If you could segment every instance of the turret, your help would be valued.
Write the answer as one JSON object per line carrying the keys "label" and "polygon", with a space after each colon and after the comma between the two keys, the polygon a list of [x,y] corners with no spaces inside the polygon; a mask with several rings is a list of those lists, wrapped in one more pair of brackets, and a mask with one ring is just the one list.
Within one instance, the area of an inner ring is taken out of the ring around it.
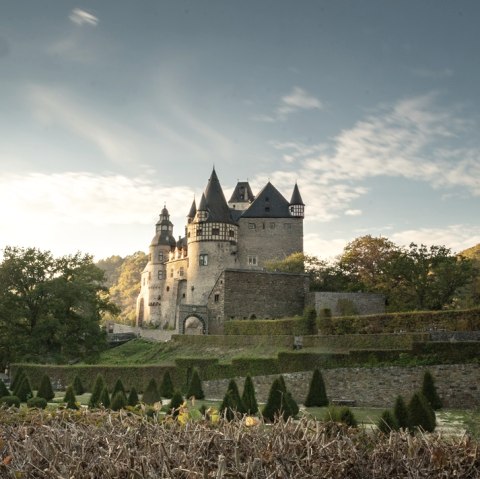
{"label": "turret", "polygon": [[304,218],[304,209],[305,205],[301,197],[297,183],[296,182],[294,188],[290,202],[289,210],[291,215],[295,217]]}

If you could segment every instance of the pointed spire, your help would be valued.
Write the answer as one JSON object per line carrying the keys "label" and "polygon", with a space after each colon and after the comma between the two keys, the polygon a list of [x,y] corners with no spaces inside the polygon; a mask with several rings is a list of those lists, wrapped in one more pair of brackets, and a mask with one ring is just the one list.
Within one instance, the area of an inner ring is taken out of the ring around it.
{"label": "pointed spire", "polygon": [[213,168],[212,173],[208,182],[205,192],[206,209],[208,210],[208,221],[228,223],[234,223],[221,186],[216,173],[215,168]]}
{"label": "pointed spire", "polygon": [[202,195],[199,206],[197,211],[205,211],[207,210],[206,205],[206,198],[204,193],[202,193]]}
{"label": "pointed spire", "polygon": [[290,202],[290,205],[303,205],[304,207],[304,204],[301,196],[299,190],[297,183],[296,182],[294,188]]}
{"label": "pointed spire", "polygon": [[187,216],[187,218],[194,218],[197,210],[196,205],[195,199],[194,198],[189,212]]}

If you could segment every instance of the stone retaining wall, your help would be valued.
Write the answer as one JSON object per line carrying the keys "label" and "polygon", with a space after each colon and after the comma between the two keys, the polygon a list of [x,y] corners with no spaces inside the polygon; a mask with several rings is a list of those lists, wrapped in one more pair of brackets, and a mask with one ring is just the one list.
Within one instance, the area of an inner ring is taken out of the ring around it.
{"label": "stone retaining wall", "polygon": [[[445,407],[473,409],[480,406],[480,364],[465,364],[461,365],[444,365],[421,367],[351,368],[328,369],[322,371],[329,399],[354,399],[357,406],[374,407],[386,407],[393,405],[397,396],[402,395],[407,401],[413,392],[421,388],[424,372],[428,369],[432,374],[436,382],[437,389]],[[297,402],[302,403],[306,397],[312,372],[304,372],[284,374],[286,384]],[[207,397],[222,399],[227,388],[229,379],[224,380],[204,381],[203,388]],[[253,378],[258,401],[265,402],[268,396],[268,392],[275,376],[263,376]],[[243,389],[244,378],[235,378],[241,393]]]}

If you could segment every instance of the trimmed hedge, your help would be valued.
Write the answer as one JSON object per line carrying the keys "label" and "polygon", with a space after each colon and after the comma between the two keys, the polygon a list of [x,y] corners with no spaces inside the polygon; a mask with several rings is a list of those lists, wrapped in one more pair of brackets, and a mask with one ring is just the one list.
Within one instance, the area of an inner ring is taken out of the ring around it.
{"label": "trimmed hedge", "polygon": [[224,331],[225,335],[260,335],[271,336],[294,335],[302,335],[307,334],[306,323],[302,317],[294,318],[269,320],[234,320],[226,321],[224,325]]}

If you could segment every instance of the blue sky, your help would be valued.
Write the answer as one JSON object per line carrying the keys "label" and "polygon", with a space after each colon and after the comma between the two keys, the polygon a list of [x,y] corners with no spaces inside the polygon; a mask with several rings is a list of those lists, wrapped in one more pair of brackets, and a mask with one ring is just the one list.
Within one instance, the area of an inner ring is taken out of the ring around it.
{"label": "blue sky", "polygon": [[228,197],[237,180],[249,180],[256,193],[269,180],[289,199],[296,180],[306,206],[305,252],[325,258],[338,254],[348,242],[361,235],[385,236],[401,245],[410,243],[443,244],[457,251],[480,243],[480,54],[480,1],[367,0],[303,1],[262,0],[220,1],[104,0],[100,1],[22,0],[2,3],[0,12],[0,249],[6,245],[35,246],[61,255],[81,250],[100,258],[147,249],[161,208],[166,203],[178,236],[184,232],[185,217],[195,194],[198,200],[214,165]]}

